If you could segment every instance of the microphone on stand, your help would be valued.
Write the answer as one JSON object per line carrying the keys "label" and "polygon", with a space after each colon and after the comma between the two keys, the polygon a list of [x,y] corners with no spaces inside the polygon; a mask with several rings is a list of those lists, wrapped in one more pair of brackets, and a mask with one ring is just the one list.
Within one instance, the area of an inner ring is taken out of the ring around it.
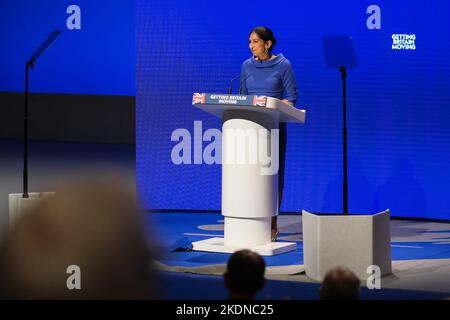
{"label": "microphone on stand", "polygon": [[240,80],[240,84],[238,93],[239,93],[240,96],[242,94],[241,90],[242,92],[242,85],[245,80],[251,75],[249,73],[245,78]]}
{"label": "microphone on stand", "polygon": [[240,74],[234,77],[230,80],[230,85],[228,89],[228,94],[232,94],[232,82],[239,77],[240,77]]}
{"label": "microphone on stand", "polygon": [[38,58],[42,56],[51,45],[52,45],[62,32],[62,29],[56,29],[49,34],[49,35],[40,45],[32,55],[30,59],[26,62],[25,81],[25,93],[24,116],[24,132],[23,139],[24,155],[23,153],[24,158],[23,165],[24,163],[23,172],[23,198],[29,198],[28,189],[28,144],[29,140],[28,135],[28,98],[29,94],[28,90],[29,82],[29,68],[33,69],[36,62]]}

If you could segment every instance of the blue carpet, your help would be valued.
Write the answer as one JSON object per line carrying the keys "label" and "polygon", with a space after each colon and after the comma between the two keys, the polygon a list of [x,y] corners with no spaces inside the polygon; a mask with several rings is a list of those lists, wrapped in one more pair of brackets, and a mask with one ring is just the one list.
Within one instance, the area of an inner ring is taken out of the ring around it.
{"label": "blue carpet", "polygon": [[[210,214],[204,213],[200,214],[186,213],[152,213],[147,215],[148,223],[153,226],[152,231],[156,233],[155,238],[158,239],[167,250],[163,254],[161,262],[171,266],[183,266],[190,267],[226,263],[231,254],[196,252],[192,251],[188,252],[173,252],[177,243],[191,242],[209,238],[211,237],[206,235],[219,236],[223,236],[223,231],[219,230],[202,230],[197,227],[200,225],[220,225],[223,218],[220,214]],[[406,237],[404,242],[392,242],[392,246],[391,251],[393,260],[445,259],[450,257],[450,243],[428,242],[408,242]],[[301,241],[297,243],[297,250],[283,254],[264,258],[268,266],[303,264],[303,245]],[[450,232],[448,230],[439,232],[444,233]],[[445,237],[440,240],[449,240]],[[203,234],[206,236],[196,235],[196,234]]]}
{"label": "blue carpet", "polygon": [[[186,242],[207,239],[209,235],[223,236],[223,232],[219,225],[223,223],[223,218],[220,214],[166,213],[148,213],[146,218],[154,238],[165,248],[160,261],[170,266],[179,266],[192,267],[226,263],[231,254],[196,252],[173,251],[180,243],[185,246]],[[163,290],[160,297],[164,299],[194,300],[203,299],[218,300],[227,298],[227,293],[221,276],[213,276],[176,272],[160,272]],[[264,288],[257,296],[258,300],[274,299],[279,300],[285,299],[300,300],[316,300],[319,296],[319,283],[314,283],[268,280]],[[405,241],[392,243],[392,260],[440,259],[450,257],[450,245],[437,242],[410,242],[405,236]],[[394,289],[370,290],[366,288],[361,288],[360,298],[364,300],[437,300],[445,298],[449,294],[441,293]],[[296,251],[270,257],[264,257],[267,265],[271,266],[295,264],[303,264],[302,242],[298,242],[298,247]],[[206,225],[216,225],[218,230],[203,230],[198,227]],[[450,230],[439,232],[447,234]],[[424,232],[435,232],[430,229]]]}

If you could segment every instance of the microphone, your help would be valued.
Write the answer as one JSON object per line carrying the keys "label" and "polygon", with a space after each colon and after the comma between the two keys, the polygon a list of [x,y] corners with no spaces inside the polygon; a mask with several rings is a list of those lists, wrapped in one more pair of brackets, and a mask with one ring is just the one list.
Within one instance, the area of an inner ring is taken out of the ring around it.
{"label": "microphone", "polygon": [[239,95],[241,95],[242,87],[244,81],[248,78],[249,78],[250,74],[247,74],[245,78],[243,79],[241,79],[239,89]]}
{"label": "microphone", "polygon": [[239,77],[240,77],[240,74],[234,77],[230,80],[230,85],[228,89],[228,94],[232,94],[232,82]]}

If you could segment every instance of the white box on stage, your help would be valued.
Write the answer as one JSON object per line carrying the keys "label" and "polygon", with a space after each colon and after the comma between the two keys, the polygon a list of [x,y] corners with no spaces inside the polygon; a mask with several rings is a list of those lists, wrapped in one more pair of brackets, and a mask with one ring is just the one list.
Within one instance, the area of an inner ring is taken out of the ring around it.
{"label": "white box on stage", "polygon": [[[200,251],[223,252],[231,253],[242,248],[250,249],[262,255],[273,255],[297,249],[295,242],[271,242],[271,217],[278,215],[278,131],[280,122],[304,123],[305,119],[305,111],[296,108],[278,99],[263,96],[222,94],[194,93],[193,98],[193,106],[222,119],[222,213],[224,217],[224,239],[216,238],[193,242],[193,249]],[[262,161],[261,152],[264,148],[270,151],[270,156],[276,153],[276,160],[272,156],[270,162]],[[272,149],[276,145],[276,150]]]}
{"label": "white box on stage", "polygon": [[354,272],[357,277],[365,279],[372,275],[369,266],[378,266],[382,276],[392,273],[390,242],[390,214],[389,210],[372,215],[337,215],[315,214],[302,210],[303,236],[303,248],[305,272],[308,277],[318,281],[322,281],[327,271],[338,266],[345,266]]}
{"label": "white box on stage", "polygon": [[20,217],[23,213],[35,206],[43,199],[55,195],[55,192],[37,192],[33,193],[28,193],[29,198],[23,198],[23,193],[15,193],[9,194],[9,224],[11,229],[14,224]]}

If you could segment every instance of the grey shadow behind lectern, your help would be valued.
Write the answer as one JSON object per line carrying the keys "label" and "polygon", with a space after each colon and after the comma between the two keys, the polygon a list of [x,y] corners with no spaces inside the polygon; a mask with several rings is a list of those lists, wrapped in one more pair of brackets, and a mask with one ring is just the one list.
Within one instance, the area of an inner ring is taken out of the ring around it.
{"label": "grey shadow behind lectern", "polygon": [[314,213],[302,210],[304,264],[307,277],[321,281],[329,270],[338,266],[344,266],[350,269],[361,279],[366,279],[370,276],[382,276],[392,273],[390,242],[390,209],[374,214],[349,214],[348,204],[347,157],[347,121],[346,88],[347,70],[356,68],[357,64],[356,53],[352,38],[348,36],[327,36],[322,38],[322,46],[326,65],[331,69],[335,69],[340,72],[342,81],[342,111],[343,119],[342,142],[343,150],[342,154],[343,160],[343,213]]}

